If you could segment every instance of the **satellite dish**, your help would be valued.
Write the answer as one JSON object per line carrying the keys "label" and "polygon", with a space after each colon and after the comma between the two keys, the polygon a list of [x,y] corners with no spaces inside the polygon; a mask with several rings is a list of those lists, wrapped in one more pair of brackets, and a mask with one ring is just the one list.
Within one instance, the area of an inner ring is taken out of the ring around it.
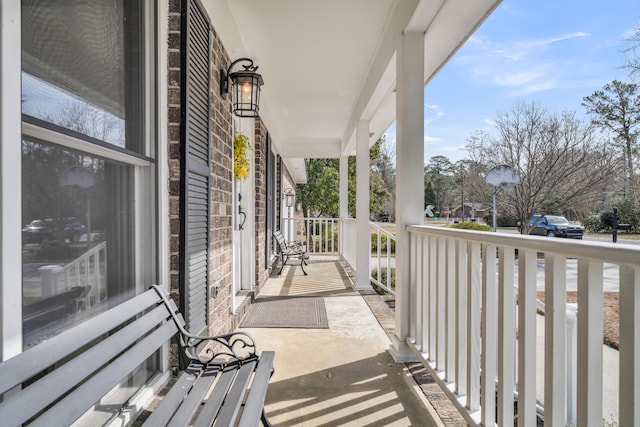
{"label": "satellite dish", "polygon": [[499,165],[494,167],[487,173],[486,178],[486,182],[491,185],[495,187],[504,186],[511,186],[516,185],[521,183],[521,178],[519,172],[511,166],[503,165]]}

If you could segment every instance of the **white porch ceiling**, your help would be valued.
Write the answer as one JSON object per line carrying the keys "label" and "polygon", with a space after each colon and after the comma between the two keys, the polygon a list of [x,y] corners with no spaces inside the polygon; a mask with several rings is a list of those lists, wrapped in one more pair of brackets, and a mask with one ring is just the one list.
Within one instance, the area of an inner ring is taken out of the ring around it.
{"label": "white porch ceiling", "polygon": [[360,120],[370,120],[370,144],[374,143],[395,119],[395,49],[403,31],[417,31],[425,33],[425,86],[502,0],[202,0],[216,31],[232,60],[246,56],[254,60],[265,82],[261,96],[260,114],[267,126],[277,149],[298,182],[306,181],[303,163],[304,158],[330,158],[355,154],[355,125]]}

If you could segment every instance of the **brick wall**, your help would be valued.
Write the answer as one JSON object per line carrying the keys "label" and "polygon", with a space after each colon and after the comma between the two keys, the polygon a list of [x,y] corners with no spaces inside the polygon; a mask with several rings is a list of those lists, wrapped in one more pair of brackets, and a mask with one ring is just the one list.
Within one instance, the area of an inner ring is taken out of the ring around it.
{"label": "brick wall", "polygon": [[256,245],[255,249],[256,253],[256,282],[259,286],[266,281],[269,275],[269,270],[265,268],[266,212],[267,208],[266,191],[267,181],[266,172],[268,143],[267,142],[267,132],[266,128],[261,120],[256,120],[255,133],[255,185],[256,189],[255,194],[255,205],[256,237],[255,239]]}
{"label": "brick wall", "polygon": [[213,286],[220,286],[218,297],[210,299],[210,331],[213,335],[230,332],[236,325],[235,319],[231,316],[233,288],[232,284],[233,230],[232,226],[233,204],[233,119],[229,98],[224,101],[220,95],[219,84],[220,69],[227,69],[230,61],[217,34],[213,30],[211,62],[212,79],[210,83],[211,97],[211,131],[210,162],[211,167],[210,186],[210,295],[214,295]]}
{"label": "brick wall", "polygon": [[168,116],[167,120],[169,151],[169,180],[168,185],[169,189],[170,241],[170,292],[174,297],[179,294],[179,268],[180,246],[180,125],[181,108],[180,103],[181,66],[180,47],[181,9],[180,0],[170,0],[169,6],[168,75]]}
{"label": "brick wall", "polygon": [[[210,251],[210,295],[214,295],[213,286],[220,286],[218,297],[209,299],[209,321],[211,334],[227,333],[235,328],[246,309],[246,306],[237,311],[235,316],[231,315],[232,307],[232,220],[233,210],[232,155],[233,116],[231,112],[229,99],[223,100],[219,93],[219,77],[220,69],[226,69],[231,61],[214,30],[211,45],[211,78],[210,83],[211,101],[210,178],[210,219],[209,223]],[[181,24],[181,0],[170,0],[169,6],[168,101],[169,168],[170,172],[168,185],[170,208],[170,291],[174,297],[179,294],[180,258],[180,207],[181,190],[180,181],[180,146],[184,142],[180,140],[181,96],[180,44]]]}

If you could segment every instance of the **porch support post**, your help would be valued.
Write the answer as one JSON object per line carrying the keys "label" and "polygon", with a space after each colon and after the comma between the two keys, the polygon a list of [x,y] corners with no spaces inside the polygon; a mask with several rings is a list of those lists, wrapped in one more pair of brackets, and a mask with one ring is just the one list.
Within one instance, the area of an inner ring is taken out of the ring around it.
{"label": "porch support post", "polygon": [[[424,195],[424,34],[420,32],[408,32],[401,37],[397,53],[396,114],[396,209],[395,213],[397,241],[396,248],[396,316],[395,331],[390,350],[395,360],[399,362],[416,360],[416,357],[406,344],[406,339],[409,334],[410,310],[410,287],[419,285],[410,281],[410,243],[407,225],[423,224]],[[415,260],[419,263],[424,262],[421,258]]]}
{"label": "porch support post", "polygon": [[2,1],[0,5],[0,85],[0,228],[0,329],[0,360],[6,360],[22,351],[22,297],[21,293],[22,273],[20,268],[22,261],[20,248],[22,222],[21,213],[21,186],[15,184],[20,182],[21,172],[21,91],[20,83],[21,75],[21,52],[20,48],[21,22],[21,7],[18,1]]}
{"label": "porch support post", "polygon": [[370,246],[369,203],[369,121],[363,120],[358,122],[356,130],[356,235],[356,290],[372,290],[369,278],[370,258],[371,251]]}
{"label": "porch support post", "polygon": [[341,156],[339,162],[339,176],[340,180],[339,189],[339,217],[341,221],[339,239],[339,251],[341,256],[344,254],[344,228],[341,222],[349,216],[348,211],[348,156]]}

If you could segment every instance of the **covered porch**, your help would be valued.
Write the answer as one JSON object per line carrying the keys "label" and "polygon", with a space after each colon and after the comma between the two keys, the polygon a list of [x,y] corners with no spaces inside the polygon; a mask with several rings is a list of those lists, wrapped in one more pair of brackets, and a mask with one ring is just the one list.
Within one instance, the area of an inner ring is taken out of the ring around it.
{"label": "covered porch", "polygon": [[[248,327],[239,329],[252,335],[260,343],[262,348],[276,351],[275,371],[271,380],[265,409],[270,420],[276,426],[320,425],[327,426],[350,425],[389,426],[398,425],[434,426],[443,425],[467,425],[441,391],[434,402],[429,401],[418,382],[424,373],[419,364],[408,365],[396,363],[387,351],[394,325],[393,311],[376,292],[361,292],[354,290],[348,266],[335,255],[312,255],[306,268],[310,275],[305,276],[298,265],[286,266],[280,276],[272,275],[259,293],[254,308],[277,301],[287,304],[290,310],[295,310],[297,299],[322,298],[329,327],[301,327],[295,319],[296,313],[291,314],[289,327]],[[431,394],[436,385],[431,383]]]}

